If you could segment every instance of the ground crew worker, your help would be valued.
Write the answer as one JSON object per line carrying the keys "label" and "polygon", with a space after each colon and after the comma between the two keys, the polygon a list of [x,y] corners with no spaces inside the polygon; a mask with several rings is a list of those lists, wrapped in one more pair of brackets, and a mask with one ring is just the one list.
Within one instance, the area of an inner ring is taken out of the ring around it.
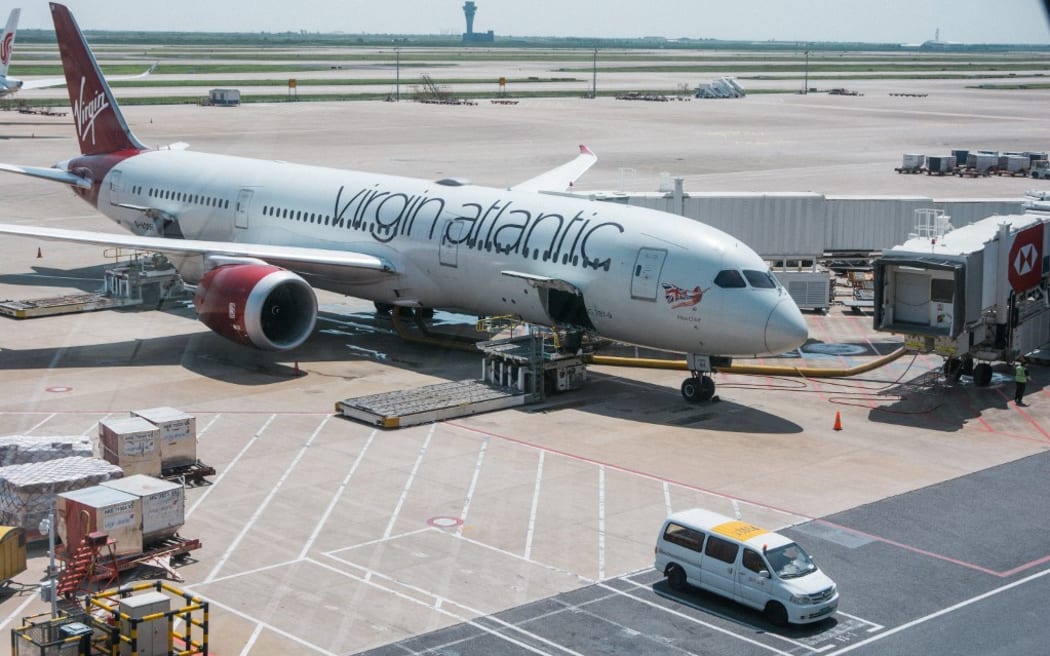
{"label": "ground crew worker", "polygon": [[1015,366],[1015,385],[1014,400],[1017,405],[1025,405],[1022,401],[1029,375],[1029,372],[1023,360],[1018,360]]}

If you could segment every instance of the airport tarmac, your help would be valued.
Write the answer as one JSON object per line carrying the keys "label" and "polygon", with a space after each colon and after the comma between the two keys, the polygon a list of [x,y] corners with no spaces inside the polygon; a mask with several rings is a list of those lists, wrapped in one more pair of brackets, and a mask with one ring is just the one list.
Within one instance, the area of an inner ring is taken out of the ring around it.
{"label": "airport tarmac", "polygon": [[[942,384],[938,358],[906,356],[861,377],[843,380],[718,375],[718,402],[692,407],[679,397],[680,371],[592,367],[588,386],[539,405],[387,432],[333,416],[333,403],[347,397],[479,375],[479,357],[401,342],[365,301],[322,293],[318,335],[294,353],[265,354],[230,345],[195,321],[186,304],[0,323],[0,434],[92,435],[100,419],[162,404],[197,415],[200,459],[218,470],[209,485],[187,488],[185,535],[204,543],[179,570],[185,588],[211,601],[211,651],[222,654],[493,653],[822,653],[966,653],[980,627],[1008,654],[1050,642],[1050,629],[1030,614],[1048,591],[1047,452],[1050,448],[1050,374],[1036,366],[1026,408],[1010,404],[1010,382],[1000,374],[989,388]],[[943,152],[959,147],[1046,151],[1050,91],[992,93],[953,86],[921,100],[890,97],[892,86],[857,97],[809,95],[666,104],[570,99],[468,107],[378,103],[246,105],[238,108],[128,107],[132,128],[150,145],[187,141],[196,149],[436,178],[461,177],[480,184],[511,185],[574,156],[576,143],[588,143],[600,156],[581,188],[655,190],[661,170],[684,176],[687,191],[810,191],[839,194],[1014,198],[1046,181],[902,176],[893,172],[903,152]],[[804,630],[769,628],[759,615],[700,593],[672,596],[650,568],[655,533],[668,510],[707,507],[773,529],[787,527],[839,584],[842,600],[836,619]],[[0,298],[30,298],[98,287],[105,253],[93,247],[9,238],[0,243]],[[835,307],[827,315],[808,314],[812,344],[774,361],[850,367],[897,347],[899,339],[871,331],[870,318]],[[62,186],[2,175],[3,221],[114,231],[113,226]],[[2,113],[0,131],[4,162],[46,166],[74,154],[70,120]],[[0,598],[0,629],[8,630],[25,616],[48,610],[35,594],[11,589]],[[24,585],[41,581],[45,548],[35,542]],[[466,318],[439,314],[440,322],[463,323]]]}

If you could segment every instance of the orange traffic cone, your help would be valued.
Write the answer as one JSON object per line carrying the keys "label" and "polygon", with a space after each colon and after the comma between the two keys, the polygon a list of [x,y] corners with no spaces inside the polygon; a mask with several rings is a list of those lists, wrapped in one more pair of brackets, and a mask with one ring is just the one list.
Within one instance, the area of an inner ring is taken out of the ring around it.
{"label": "orange traffic cone", "polygon": [[842,431],[842,424],[840,415],[840,411],[836,411],[835,422],[834,420],[833,430],[838,431]]}
{"label": "orange traffic cone", "polygon": [[42,248],[38,247],[38,251],[36,257],[38,258],[42,258],[42,254],[41,249]]}

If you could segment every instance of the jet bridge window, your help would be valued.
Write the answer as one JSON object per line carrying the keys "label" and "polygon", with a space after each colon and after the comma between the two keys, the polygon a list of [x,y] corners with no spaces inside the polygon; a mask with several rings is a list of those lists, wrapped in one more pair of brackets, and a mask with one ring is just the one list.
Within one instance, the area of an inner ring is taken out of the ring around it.
{"label": "jet bridge window", "polygon": [[772,275],[767,271],[749,270],[744,270],[743,274],[752,287],[762,289],[775,289],[777,286],[776,282]]}
{"label": "jet bridge window", "polygon": [[724,288],[742,288],[746,287],[746,283],[743,277],[739,271],[732,269],[720,271],[715,277],[714,281],[717,286]]}
{"label": "jet bridge window", "polygon": [[943,303],[951,303],[954,299],[954,289],[955,285],[953,279],[945,279],[933,278],[931,281],[931,287],[930,291],[931,301]]}

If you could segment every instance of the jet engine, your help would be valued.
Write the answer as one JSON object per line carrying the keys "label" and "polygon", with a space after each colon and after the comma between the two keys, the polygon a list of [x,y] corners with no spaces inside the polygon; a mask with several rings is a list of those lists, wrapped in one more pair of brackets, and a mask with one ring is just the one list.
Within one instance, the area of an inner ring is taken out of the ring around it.
{"label": "jet engine", "polygon": [[317,314],[317,301],[312,287],[298,275],[279,267],[262,263],[253,264],[226,264],[207,271],[198,284],[194,298],[194,303],[200,320],[213,331],[234,342],[264,350],[284,351],[296,348],[310,336],[315,326]]}

